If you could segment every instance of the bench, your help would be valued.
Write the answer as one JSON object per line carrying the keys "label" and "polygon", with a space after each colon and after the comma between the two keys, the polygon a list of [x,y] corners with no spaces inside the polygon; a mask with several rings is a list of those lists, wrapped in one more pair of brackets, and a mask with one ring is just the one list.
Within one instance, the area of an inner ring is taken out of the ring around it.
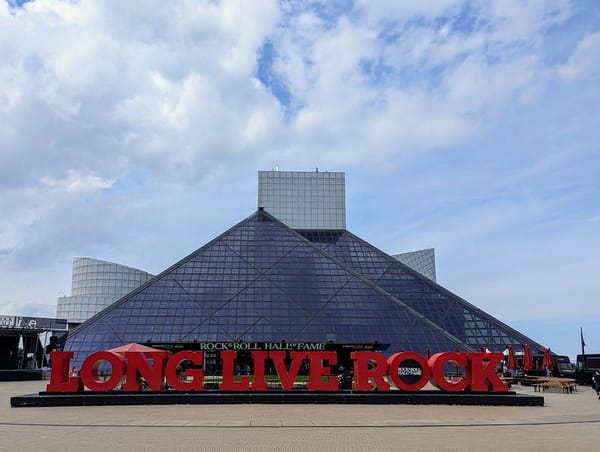
{"label": "bench", "polygon": [[544,391],[551,388],[561,388],[564,393],[571,393],[576,392],[576,381],[569,379],[550,379],[546,380],[541,380],[537,382],[532,383],[535,392],[539,392]]}
{"label": "bench", "polygon": [[576,381],[568,381],[563,382],[563,392],[570,393],[577,392]]}
{"label": "bench", "polygon": [[500,377],[501,381],[503,382],[510,388],[513,386],[511,385],[518,383],[519,380],[517,378],[511,377]]}

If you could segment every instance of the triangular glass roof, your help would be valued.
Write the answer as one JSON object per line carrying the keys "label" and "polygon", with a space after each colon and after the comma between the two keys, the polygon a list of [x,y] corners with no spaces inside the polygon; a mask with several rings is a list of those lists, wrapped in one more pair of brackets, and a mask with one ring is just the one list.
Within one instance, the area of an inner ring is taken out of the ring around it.
{"label": "triangular glass roof", "polygon": [[485,346],[492,351],[504,351],[508,345],[529,344],[535,353],[543,353],[544,347],[481,310],[392,257],[347,231],[298,231],[305,237],[313,242],[329,255],[366,277],[379,287],[418,312],[469,346],[478,350]]}
{"label": "triangular glass roof", "polygon": [[321,342],[390,344],[388,351],[413,350],[421,353],[454,350],[477,350],[484,345],[488,347],[522,343],[537,344],[505,326],[429,280],[420,277],[402,264],[346,231],[308,232],[301,235],[260,209],[252,215],[96,315],[69,334],[65,349],[75,352],[75,364],[79,363],[91,352],[133,342],[143,343],[244,341],[249,342]]}

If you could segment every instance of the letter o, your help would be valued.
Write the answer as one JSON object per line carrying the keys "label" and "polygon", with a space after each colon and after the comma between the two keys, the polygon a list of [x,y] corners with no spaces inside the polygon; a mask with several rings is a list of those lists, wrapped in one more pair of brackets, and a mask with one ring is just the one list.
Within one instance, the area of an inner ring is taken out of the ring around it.
{"label": "letter o", "polygon": [[[417,391],[423,388],[429,379],[430,377],[430,370],[427,362],[424,357],[414,352],[401,352],[392,355],[388,359],[388,365],[390,377],[394,383],[400,390],[407,391]],[[403,362],[409,360],[417,362],[422,370],[422,376],[414,383],[408,383],[402,380],[398,374],[398,369]]]}
{"label": "letter o", "polygon": [[[101,392],[109,391],[115,388],[121,380],[126,368],[126,365],[123,356],[109,351],[99,351],[93,353],[86,358],[83,363],[80,372],[80,376],[82,383],[92,391]],[[98,372],[98,368],[101,361],[107,361],[111,366],[112,370],[110,378],[105,381],[99,380]]]}

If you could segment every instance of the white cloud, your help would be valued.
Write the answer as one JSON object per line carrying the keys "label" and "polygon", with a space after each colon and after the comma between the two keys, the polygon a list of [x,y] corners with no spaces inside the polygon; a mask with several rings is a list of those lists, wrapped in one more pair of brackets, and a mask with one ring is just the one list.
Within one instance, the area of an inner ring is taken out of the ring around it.
{"label": "white cloud", "polygon": [[[42,159],[38,168],[35,158],[27,169],[13,161],[11,170],[21,170],[20,179],[31,177],[36,170],[56,172],[52,177],[59,177],[70,168],[64,166],[67,161],[77,169],[93,167],[107,177],[115,177],[130,164],[144,165],[147,150],[157,159],[163,158],[170,170],[169,160],[174,159],[174,148],[186,154],[182,159],[194,175],[203,168],[197,161],[215,154],[216,150],[227,153],[248,145],[248,137],[237,133],[250,118],[265,115],[273,119],[278,108],[272,97],[253,82],[257,50],[278,18],[276,4],[272,2],[228,2],[200,5],[193,2],[170,4],[147,2],[144,7],[114,2],[94,2],[68,3],[52,1],[35,1],[12,15],[6,6],[1,17],[0,39],[9,56],[0,67],[3,80],[0,97],[7,100],[3,105],[3,145],[14,150],[15,159],[55,145],[69,159]],[[31,138],[24,140],[15,133],[25,127],[31,128]],[[101,152],[110,164],[98,169],[97,157]],[[216,133],[226,128],[232,131],[225,137]],[[36,137],[51,138],[41,142]]]}
{"label": "white cloud", "polygon": [[433,2],[391,2],[384,0],[360,0],[356,2],[358,9],[363,10],[365,15],[369,20],[374,22],[389,21],[405,21],[419,17],[423,17],[429,19],[437,17],[450,12],[457,12],[463,6],[464,2],[460,0],[444,0]]}
{"label": "white cloud", "polygon": [[79,174],[72,170],[70,170],[66,178],[59,180],[45,177],[41,179],[42,185],[53,191],[59,192],[60,191],[66,192],[71,194],[105,189],[110,187],[114,184],[114,180],[105,179],[91,174]]}
{"label": "white cloud", "polygon": [[[303,162],[318,154],[323,162],[332,165],[356,164],[369,155],[368,164],[376,168],[386,167],[417,151],[428,150],[464,139],[501,112],[508,103],[531,99],[538,94],[548,75],[541,59],[539,36],[546,29],[565,20],[569,12],[568,5],[552,2],[539,3],[529,2],[521,8],[499,2],[491,9],[477,3],[469,12],[473,24],[461,24],[458,14],[469,8],[458,2],[437,3],[433,6],[417,6],[394,2],[392,6],[369,2],[357,4],[356,10],[365,16],[343,15],[333,22],[322,18],[317,13],[304,11],[288,20],[272,37],[279,56],[274,68],[281,80],[285,81],[299,109],[288,128],[293,137],[290,152],[304,154]],[[448,21],[441,29],[436,21]]]}
{"label": "white cloud", "polygon": [[[5,257],[15,262],[31,256],[36,245],[51,254],[64,245],[69,251],[86,241],[76,233],[105,240],[112,235],[109,224],[122,216],[118,206],[105,204],[105,193],[116,183],[117,191],[128,185],[129,174],[135,173],[167,187],[195,183],[215,171],[223,160],[257,153],[281,120],[279,105],[254,77],[258,49],[279,18],[277,4],[272,1],[206,3],[188,2],[147,2],[135,5],[125,2],[101,1],[68,2],[39,0],[17,8],[0,5],[0,134],[0,211],[11,213],[0,218],[0,240]],[[72,212],[102,217],[85,223]]]}
{"label": "white cloud", "polygon": [[596,77],[600,74],[600,32],[586,35],[578,44],[577,47],[566,63],[557,69],[559,77],[566,80],[572,80]]}

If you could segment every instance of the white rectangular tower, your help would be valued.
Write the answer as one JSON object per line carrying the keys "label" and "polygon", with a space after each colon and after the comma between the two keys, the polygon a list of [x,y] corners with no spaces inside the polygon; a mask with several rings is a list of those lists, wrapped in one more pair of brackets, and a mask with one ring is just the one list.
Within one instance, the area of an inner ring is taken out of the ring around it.
{"label": "white rectangular tower", "polygon": [[275,171],[259,171],[258,184],[258,208],[262,207],[269,213],[293,229],[341,230],[346,228],[345,187],[345,172],[302,172],[273,170]]}

